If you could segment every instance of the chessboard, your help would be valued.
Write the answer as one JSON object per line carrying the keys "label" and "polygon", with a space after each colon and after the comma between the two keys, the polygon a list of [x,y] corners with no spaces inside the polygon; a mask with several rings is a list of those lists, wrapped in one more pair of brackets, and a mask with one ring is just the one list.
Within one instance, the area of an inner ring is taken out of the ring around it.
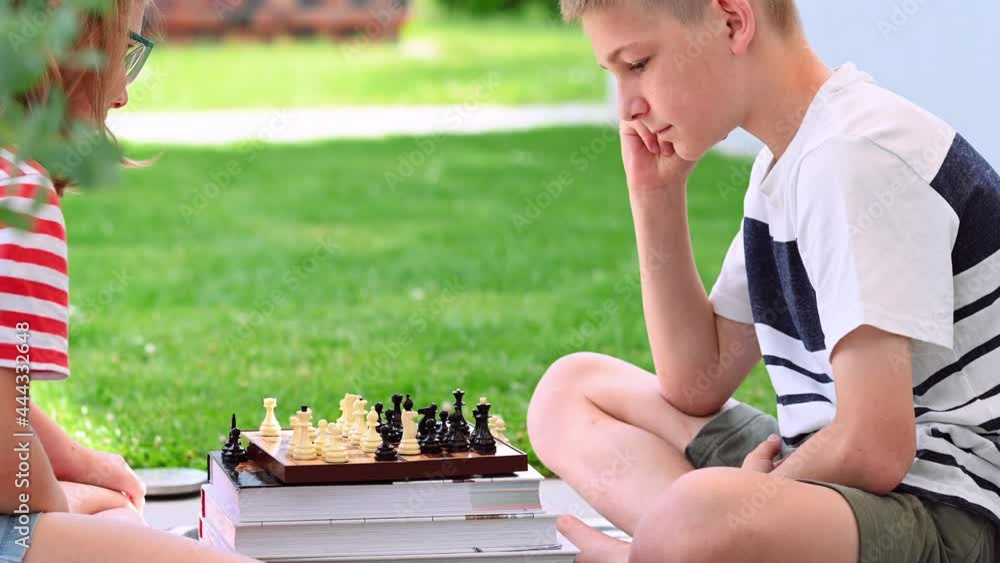
{"label": "chessboard", "polygon": [[[396,394],[391,397],[391,407],[377,401],[369,410],[368,403],[361,395],[347,393],[340,402],[341,416],[332,422],[322,419],[313,427],[313,411],[305,404],[288,419],[292,430],[283,430],[275,414],[277,398],[264,398],[265,418],[258,431],[243,432],[237,428],[236,415],[232,416],[229,440],[221,451],[223,459],[235,462],[249,458],[285,484],[313,484],[358,483],[452,479],[476,476],[508,475],[528,469],[527,454],[510,445],[504,433],[506,426],[502,418],[490,415],[491,404],[482,396],[471,413],[476,422],[473,426],[463,417],[464,391],[457,389],[453,391],[454,403],[438,412],[436,402],[415,411],[410,395]],[[246,450],[241,444],[241,435],[250,441]],[[417,425],[418,414],[424,416]]]}
{"label": "chessboard", "polygon": [[503,441],[496,440],[496,452],[492,454],[481,454],[474,452],[404,455],[400,454],[396,461],[376,461],[374,453],[363,453],[359,447],[344,440],[343,444],[347,451],[347,463],[328,464],[321,458],[305,461],[293,459],[288,450],[292,440],[293,431],[282,431],[278,437],[263,437],[260,432],[251,431],[242,433],[249,441],[247,456],[285,484],[320,484],[386,482],[412,480],[437,480],[461,478],[479,475],[503,475],[528,470],[527,454]]}

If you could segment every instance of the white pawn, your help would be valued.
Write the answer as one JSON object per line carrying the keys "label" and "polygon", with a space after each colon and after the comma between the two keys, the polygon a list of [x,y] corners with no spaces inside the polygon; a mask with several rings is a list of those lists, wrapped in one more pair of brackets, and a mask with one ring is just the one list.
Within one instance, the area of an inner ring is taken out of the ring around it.
{"label": "white pawn", "polygon": [[497,416],[497,420],[494,424],[494,430],[492,433],[496,440],[504,442],[508,442],[508,440],[504,434],[506,428],[505,423],[503,419]]}
{"label": "white pawn", "polygon": [[402,438],[397,450],[398,454],[403,455],[416,455],[420,453],[420,448],[419,443],[416,438],[416,425],[414,422],[415,412],[407,410],[401,413],[403,431]]}
{"label": "white pawn", "polygon": [[378,414],[373,407],[367,414],[366,419],[367,430],[362,439],[361,446],[363,453],[374,453],[381,443],[381,438],[376,429],[378,422]]}
{"label": "white pawn", "polygon": [[276,398],[265,398],[263,403],[266,410],[266,415],[259,429],[261,436],[266,437],[279,437],[281,430],[280,424],[275,415],[275,410],[277,403]]}
{"label": "white pawn", "polygon": [[318,424],[317,437],[315,440],[315,447],[317,456],[323,456],[327,444],[328,436],[327,430],[328,426],[328,421],[321,419]]}
{"label": "white pawn", "polygon": [[356,418],[355,412],[356,408],[356,403],[361,400],[359,395],[349,394],[345,399],[346,410],[344,410],[343,421],[338,420],[341,430],[341,436],[348,439],[355,422]]}
{"label": "white pawn", "polygon": [[305,411],[298,411],[296,423],[298,430],[298,442],[294,444],[294,449],[292,455],[293,459],[299,461],[304,461],[316,459],[316,449],[309,437],[309,429],[312,412],[308,409]]}
{"label": "white pawn", "polygon": [[290,416],[289,423],[290,426],[293,431],[292,437],[287,449],[290,455],[293,451],[295,446],[299,441],[299,429],[297,423],[298,418],[294,414]]}
{"label": "white pawn", "polygon": [[349,436],[350,443],[355,446],[360,446],[363,433],[365,429],[365,417],[367,413],[367,401],[362,399],[355,402],[355,418],[354,423],[350,431]]}
{"label": "white pawn", "polygon": [[336,423],[328,427],[327,443],[323,457],[324,461],[328,463],[346,463],[348,459],[340,434],[341,430],[339,425]]}
{"label": "white pawn", "polygon": [[496,415],[491,415],[488,420],[488,427],[491,434],[495,437],[495,425],[499,417]]}

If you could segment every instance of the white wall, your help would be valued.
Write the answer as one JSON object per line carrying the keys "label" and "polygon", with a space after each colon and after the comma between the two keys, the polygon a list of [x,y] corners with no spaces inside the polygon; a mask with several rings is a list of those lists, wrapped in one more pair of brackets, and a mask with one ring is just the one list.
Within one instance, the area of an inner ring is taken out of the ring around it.
{"label": "white wall", "polygon": [[[886,87],[903,95],[949,122],[999,170],[1000,165],[1000,31],[996,28],[1000,20],[1000,0],[799,0],[799,7],[807,34],[820,56],[832,67],[845,61],[852,61]],[[756,152],[760,143],[741,130],[720,146],[723,150]]]}

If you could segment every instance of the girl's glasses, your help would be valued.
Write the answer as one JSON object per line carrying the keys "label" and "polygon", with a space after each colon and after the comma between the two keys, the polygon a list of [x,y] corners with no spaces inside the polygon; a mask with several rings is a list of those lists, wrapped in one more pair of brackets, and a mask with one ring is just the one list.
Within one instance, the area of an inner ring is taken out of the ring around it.
{"label": "girl's glasses", "polygon": [[137,78],[149,57],[154,46],[153,42],[134,32],[130,32],[129,37],[135,43],[127,49],[125,65],[126,69],[127,84],[131,84]]}

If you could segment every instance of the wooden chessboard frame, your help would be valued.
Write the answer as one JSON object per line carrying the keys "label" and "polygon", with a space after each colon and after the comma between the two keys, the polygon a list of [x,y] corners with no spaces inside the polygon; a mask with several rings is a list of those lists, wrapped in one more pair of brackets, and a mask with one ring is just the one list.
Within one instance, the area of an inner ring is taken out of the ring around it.
{"label": "wooden chessboard frame", "polygon": [[463,453],[400,455],[398,460],[386,462],[375,461],[374,454],[363,453],[360,447],[344,442],[348,457],[347,463],[327,463],[321,458],[308,461],[296,461],[286,452],[292,438],[293,430],[282,430],[280,437],[264,437],[257,431],[246,431],[241,434],[249,440],[248,457],[285,484],[320,484],[385,482],[415,480],[438,480],[490,475],[505,475],[528,470],[527,454],[507,443],[497,440],[497,451],[493,454],[479,454],[471,451]]}

